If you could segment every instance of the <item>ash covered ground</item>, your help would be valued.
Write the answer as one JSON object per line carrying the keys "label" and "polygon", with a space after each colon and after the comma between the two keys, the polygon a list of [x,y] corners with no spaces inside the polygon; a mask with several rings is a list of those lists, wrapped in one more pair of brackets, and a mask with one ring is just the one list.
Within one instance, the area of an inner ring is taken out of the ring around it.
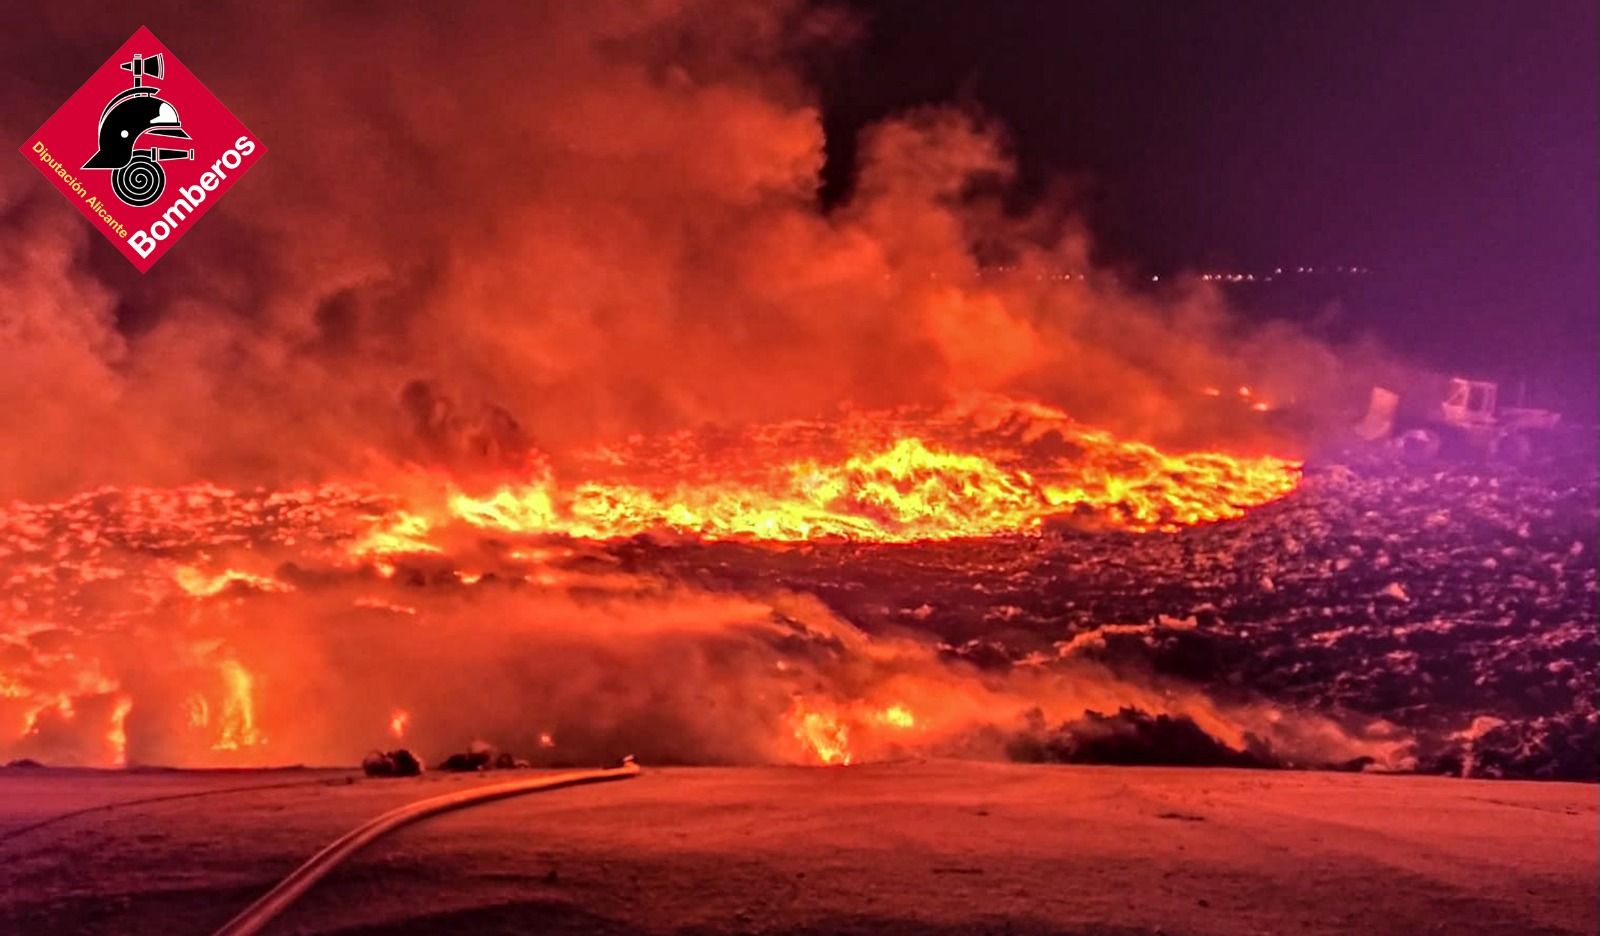
{"label": "ash covered ground", "polygon": [[[813,593],[868,633],[911,629],[938,635],[945,654],[996,670],[1079,653],[1136,678],[1153,672],[1197,683],[1217,698],[1267,699],[1334,716],[1386,719],[1415,736],[1417,771],[1485,777],[1597,779],[1600,730],[1596,711],[1597,631],[1597,479],[1592,463],[1560,463],[1520,469],[1466,465],[1420,468],[1375,462],[1312,466],[1297,493],[1238,520],[1159,535],[1056,527],[1041,537],[901,545],[813,544],[778,548],[728,544],[674,546],[636,541],[611,547],[631,568],[670,571],[708,587],[741,590],[771,586]],[[1186,723],[1125,708],[1010,743],[1017,759],[1266,765],[1271,753],[1230,749]]]}

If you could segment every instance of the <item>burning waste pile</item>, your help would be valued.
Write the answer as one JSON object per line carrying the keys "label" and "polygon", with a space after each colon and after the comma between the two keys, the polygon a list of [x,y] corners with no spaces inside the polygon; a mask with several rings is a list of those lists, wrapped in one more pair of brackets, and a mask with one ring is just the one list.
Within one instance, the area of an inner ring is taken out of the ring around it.
{"label": "burning waste pile", "polygon": [[[1016,166],[1003,130],[967,107],[917,108],[860,130],[847,192],[823,205],[824,113],[796,63],[860,35],[847,14],[796,2],[707,9],[693,4],[539,6],[527,16],[423,7],[398,17],[282,25],[317,80],[289,80],[216,32],[215,76],[264,109],[251,124],[289,136],[310,112],[345,130],[314,151],[276,156],[296,185],[239,201],[156,289],[117,291],[84,256],[85,232],[24,201],[0,220],[22,251],[0,284],[0,432],[37,443],[0,447],[0,759],[101,765],[343,763],[378,746],[374,771],[422,770],[397,751],[448,752],[477,737],[538,764],[604,762],[628,751],[649,762],[842,764],[917,755],[1386,767],[1516,775],[1587,775],[1570,750],[1593,745],[1594,550],[1593,478],[1342,472],[1300,460],[1353,387],[1364,393],[1394,364],[1379,350],[1342,348],[1290,323],[1242,321],[1210,282],[1190,275],[1135,288],[1109,270],[1059,282],[1051,271],[1093,269],[1094,247],[1064,200],[1015,205]],[[370,118],[441,94],[436,77],[409,67],[418,37],[469,86],[504,90],[413,109],[398,130]],[[423,168],[432,197],[394,209],[346,182],[377,164]],[[354,31],[371,55],[347,54]]]}
{"label": "burning waste pile", "polygon": [[941,409],[906,406],[893,411],[847,412],[836,422],[786,422],[719,433],[715,440],[690,431],[593,449],[574,459],[584,481],[565,487],[548,474],[531,484],[502,485],[481,498],[455,490],[448,500],[452,516],[489,532],[560,533],[587,539],[614,539],[638,534],[672,532],[703,540],[815,541],[913,542],[1035,532],[1050,521],[1074,517],[1130,530],[1166,529],[1235,517],[1293,491],[1300,475],[1298,461],[1269,455],[1237,456],[1215,451],[1171,453],[1077,423],[1056,407],[996,395],[972,395]]}
{"label": "burning waste pile", "polygon": [[[1136,530],[1237,513],[1290,491],[1299,472],[1294,463],[1206,454],[1174,456],[1087,432],[1050,409],[1020,404],[1001,410],[921,418],[917,444],[861,438],[854,429],[778,426],[755,430],[791,451],[796,431],[830,436],[808,460],[762,467],[759,447],[740,439],[741,458],[695,487],[610,479],[562,486],[547,476],[532,493],[475,498],[436,477],[408,478],[409,501],[348,484],[244,494],[217,487],[105,490],[50,504],[16,504],[3,515],[1,546],[13,617],[6,633],[1,754],[68,763],[209,765],[344,761],[380,733],[434,751],[453,738],[483,736],[544,764],[605,760],[629,750],[656,762],[784,762],[838,764],[925,752],[1002,757],[1011,730],[1043,717],[1051,723],[1129,704],[1190,722],[1236,745],[1260,735],[1288,762],[1319,762],[1326,755],[1276,726],[1293,724],[1328,740],[1336,760],[1373,751],[1387,761],[1395,741],[1360,738],[1328,723],[1252,703],[1221,705],[1176,682],[1119,679],[1098,666],[1071,663],[1059,671],[995,673],[943,656],[925,633],[867,633],[799,588],[705,584],[697,571],[641,567],[629,552],[740,544],[760,552],[792,543],[878,542],[911,550],[1006,529],[1013,543],[1033,540],[1052,518],[1097,515],[1104,524]],[[422,769],[420,758],[377,752],[368,769],[401,775]],[[665,441],[685,459],[707,461],[711,454],[683,438]],[[907,414],[868,421],[898,439]],[[838,446],[880,454],[828,456]],[[590,459],[618,464],[615,450]]]}
{"label": "burning waste pile", "polygon": [[[761,426],[729,445],[738,457],[717,463],[713,444],[684,435],[590,454],[614,476],[568,484],[543,469],[534,484],[474,495],[434,475],[406,479],[407,499],[348,484],[246,494],[215,487],[106,490],[52,504],[14,504],[0,524],[12,618],[4,639],[0,756],[66,763],[216,765],[344,762],[384,737],[403,746],[367,758],[372,775],[413,775],[425,767],[411,750],[447,751],[462,737],[485,737],[527,759],[499,758],[481,744],[440,764],[461,769],[601,762],[631,751],[653,763],[850,763],[922,755],[1102,761],[1418,769],[1479,775],[1586,776],[1592,773],[1595,587],[1593,475],[1318,467],[1301,483],[1298,463],[1207,454],[1171,455],[1090,433],[1046,407],[990,401],[917,418],[917,451],[849,426]],[[763,467],[762,437],[792,452],[797,434],[811,437],[815,458]],[[866,420],[888,439],[907,439],[904,413]]]}

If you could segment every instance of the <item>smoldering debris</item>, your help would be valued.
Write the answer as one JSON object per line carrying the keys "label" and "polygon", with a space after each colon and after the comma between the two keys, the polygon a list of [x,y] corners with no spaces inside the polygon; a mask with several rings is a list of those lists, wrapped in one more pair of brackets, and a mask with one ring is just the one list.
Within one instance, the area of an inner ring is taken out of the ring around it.
{"label": "smoldering debris", "polygon": [[1268,753],[1234,749],[1205,733],[1191,718],[1161,714],[1153,716],[1137,709],[1125,707],[1110,715],[1092,710],[1051,730],[1040,717],[1032,719],[1028,729],[1018,733],[1007,745],[1007,754],[1014,760],[1033,762],[1100,763],[1138,765],[1217,766],[1250,767],[1286,766]]}
{"label": "smoldering debris", "polygon": [[467,750],[449,754],[439,762],[438,768],[443,771],[460,773],[473,772],[481,772],[498,766],[494,747],[483,742],[474,742]]}
{"label": "smoldering debris", "polygon": [[369,777],[412,777],[419,776],[425,772],[425,766],[422,760],[410,750],[402,748],[385,752],[374,750],[364,757],[361,765],[365,775]]}

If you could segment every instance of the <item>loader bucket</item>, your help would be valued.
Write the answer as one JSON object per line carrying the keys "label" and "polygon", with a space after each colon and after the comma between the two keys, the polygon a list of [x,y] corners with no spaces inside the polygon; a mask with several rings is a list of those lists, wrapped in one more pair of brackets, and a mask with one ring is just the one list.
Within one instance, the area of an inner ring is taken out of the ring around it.
{"label": "loader bucket", "polygon": [[1383,387],[1373,386],[1371,393],[1368,410],[1362,421],[1351,428],[1356,436],[1366,441],[1375,441],[1389,436],[1393,430],[1399,402],[1399,395]]}

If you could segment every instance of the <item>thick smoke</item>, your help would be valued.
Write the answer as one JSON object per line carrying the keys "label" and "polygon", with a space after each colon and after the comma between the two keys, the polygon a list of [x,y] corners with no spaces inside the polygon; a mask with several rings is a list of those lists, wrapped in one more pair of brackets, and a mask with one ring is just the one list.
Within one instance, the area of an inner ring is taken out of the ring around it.
{"label": "thick smoke", "polygon": [[[1265,444],[1256,421],[1198,416],[1197,390],[1249,381],[1273,398],[1315,407],[1337,398],[1335,353],[1289,328],[1247,328],[1198,282],[1133,292],[1106,271],[1067,287],[1039,276],[1091,266],[1091,244],[1058,203],[1020,215],[1000,208],[1012,164],[1003,129],[965,108],[926,109],[889,118],[864,132],[851,198],[824,211],[816,195],[825,152],[818,106],[796,63],[829,54],[864,27],[833,11],[797,4],[679,2],[448,7],[423,3],[306,11],[234,3],[140,15],[271,149],[268,157],[146,278],[135,275],[17,158],[0,166],[0,225],[11,248],[0,260],[0,434],[21,440],[0,453],[0,494],[38,498],[108,482],[263,481],[366,473],[387,462],[516,463],[523,445],[559,455],[579,443],[702,423],[732,424],[997,390],[1041,396],[1083,419],[1157,441]],[[5,135],[22,140],[136,24],[54,8],[6,32],[8,60],[32,78],[2,90]]]}

